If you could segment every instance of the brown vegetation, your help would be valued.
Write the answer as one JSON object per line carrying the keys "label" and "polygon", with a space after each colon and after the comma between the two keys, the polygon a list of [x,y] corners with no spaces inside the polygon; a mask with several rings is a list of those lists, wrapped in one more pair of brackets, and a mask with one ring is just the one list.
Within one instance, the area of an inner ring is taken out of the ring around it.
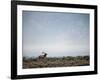
{"label": "brown vegetation", "polygon": [[89,56],[77,56],[75,57],[69,56],[65,57],[48,57],[44,59],[33,58],[29,58],[23,57],[23,67],[24,69],[31,68],[37,68],[50,67],[62,67],[75,66],[84,66],[89,65]]}

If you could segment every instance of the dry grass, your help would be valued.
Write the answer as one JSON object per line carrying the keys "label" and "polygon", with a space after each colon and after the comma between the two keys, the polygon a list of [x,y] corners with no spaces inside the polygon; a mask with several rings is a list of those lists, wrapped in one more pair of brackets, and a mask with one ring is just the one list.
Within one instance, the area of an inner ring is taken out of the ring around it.
{"label": "dry grass", "polygon": [[41,60],[37,58],[25,58],[24,56],[23,61],[23,67],[24,69],[31,68],[37,68],[50,67],[62,67],[75,66],[84,66],[89,65],[89,56],[78,56],[74,57],[69,56],[65,57],[58,57],[60,58],[54,57],[49,57],[45,59],[41,59]]}

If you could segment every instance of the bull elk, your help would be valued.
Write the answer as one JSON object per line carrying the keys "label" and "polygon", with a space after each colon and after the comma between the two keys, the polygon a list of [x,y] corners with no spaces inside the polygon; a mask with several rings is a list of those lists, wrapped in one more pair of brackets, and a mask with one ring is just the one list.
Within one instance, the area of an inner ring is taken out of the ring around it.
{"label": "bull elk", "polygon": [[47,57],[47,53],[43,52],[42,51],[42,55],[38,56],[39,59],[45,59]]}

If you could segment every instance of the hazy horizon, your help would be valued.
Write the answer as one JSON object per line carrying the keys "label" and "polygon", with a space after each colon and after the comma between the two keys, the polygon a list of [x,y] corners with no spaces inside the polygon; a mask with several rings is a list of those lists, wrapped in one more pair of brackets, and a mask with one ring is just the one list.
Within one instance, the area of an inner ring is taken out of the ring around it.
{"label": "hazy horizon", "polygon": [[70,56],[74,56],[89,55],[90,51],[90,46],[89,48],[90,42],[88,41],[90,41],[89,21],[89,14],[75,13],[70,13],[48,12],[30,11],[23,11],[22,14],[22,52],[23,56],[34,57],[32,56],[36,57],[42,53],[40,52],[44,52],[48,53],[48,57],[55,57]]}

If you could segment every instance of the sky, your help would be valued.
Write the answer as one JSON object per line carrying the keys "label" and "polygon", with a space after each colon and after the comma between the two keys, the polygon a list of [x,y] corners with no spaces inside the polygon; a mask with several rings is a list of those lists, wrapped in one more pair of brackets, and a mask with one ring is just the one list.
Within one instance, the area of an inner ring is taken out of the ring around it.
{"label": "sky", "polygon": [[54,57],[71,56],[76,56],[89,55],[90,47],[89,49],[90,41],[89,43],[90,36],[89,38],[90,33],[89,28],[89,14],[83,13],[85,14],[79,13],[73,13],[55,12],[48,12],[40,11],[42,12],[36,11],[23,11],[22,14],[22,52],[23,56],[30,57],[36,57],[40,55],[41,55],[42,52],[46,52],[48,55],[48,57]]}

